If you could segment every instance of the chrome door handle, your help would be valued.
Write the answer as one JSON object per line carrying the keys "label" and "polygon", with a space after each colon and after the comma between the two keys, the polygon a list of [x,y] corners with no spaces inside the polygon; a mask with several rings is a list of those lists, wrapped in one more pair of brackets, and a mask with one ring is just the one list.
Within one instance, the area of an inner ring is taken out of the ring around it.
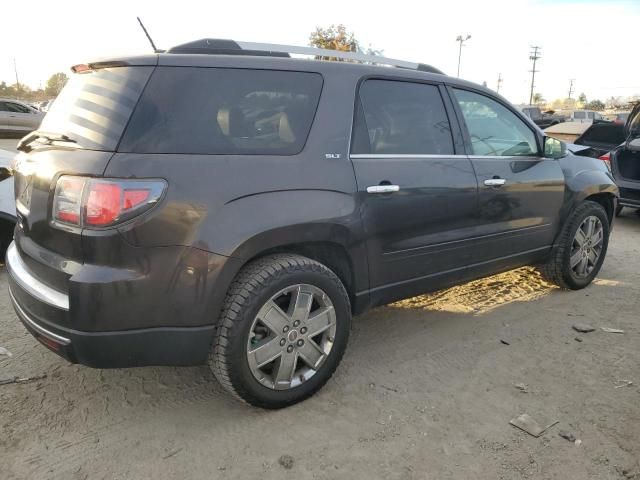
{"label": "chrome door handle", "polygon": [[487,186],[501,186],[505,184],[507,180],[500,178],[491,178],[493,179],[488,179],[484,180],[484,185]]}
{"label": "chrome door handle", "polygon": [[401,188],[397,185],[374,185],[376,186],[371,186],[367,187],[367,193],[376,194],[385,193],[389,193],[398,192]]}

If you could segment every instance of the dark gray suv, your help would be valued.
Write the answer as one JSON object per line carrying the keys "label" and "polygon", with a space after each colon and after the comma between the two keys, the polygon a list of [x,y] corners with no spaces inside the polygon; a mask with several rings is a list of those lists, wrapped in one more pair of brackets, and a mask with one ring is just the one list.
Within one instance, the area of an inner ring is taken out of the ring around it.
{"label": "dark gray suv", "polygon": [[[278,408],[303,400],[321,388],[338,366],[347,344],[352,316],[372,307],[527,264],[538,264],[548,279],[567,289],[581,289],[592,281],[604,261],[618,191],[603,161],[573,157],[561,142],[549,138],[504,99],[486,88],[444,75],[431,67],[377,57],[295,48],[289,51],[317,55],[315,61],[291,58],[279,48],[208,40],[176,47],[166,53],[77,65],[70,81],[45,118],[39,130],[21,140],[14,170],[18,223],[7,256],[11,297],[19,318],[38,341],[70,361],[100,368],[208,363],[222,385],[240,399],[259,407]],[[322,61],[325,55],[349,61]]]}

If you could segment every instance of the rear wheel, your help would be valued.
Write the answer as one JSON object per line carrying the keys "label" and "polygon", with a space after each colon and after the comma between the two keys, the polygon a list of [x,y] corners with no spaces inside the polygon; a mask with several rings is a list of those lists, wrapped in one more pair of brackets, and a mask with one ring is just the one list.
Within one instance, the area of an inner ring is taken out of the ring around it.
{"label": "rear wheel", "polygon": [[577,207],[566,223],[561,233],[559,242],[548,262],[540,267],[541,274],[549,281],[556,284],[562,288],[575,290],[583,288],[590,284],[600,270],[607,251],[610,229],[609,221],[606,212],[600,204],[590,201],[586,201]]}
{"label": "rear wheel", "polygon": [[245,267],[234,281],[228,294],[211,351],[209,363],[216,377],[225,388],[236,397],[250,404],[265,408],[282,408],[306,399],[322,387],[337,368],[347,344],[351,317],[349,298],[339,278],[324,265],[300,255],[274,255],[257,260]]}

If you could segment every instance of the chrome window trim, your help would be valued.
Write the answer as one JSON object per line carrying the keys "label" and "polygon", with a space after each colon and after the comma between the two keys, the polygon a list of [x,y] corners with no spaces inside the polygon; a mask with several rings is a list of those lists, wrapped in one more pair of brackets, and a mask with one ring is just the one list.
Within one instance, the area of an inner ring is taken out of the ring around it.
{"label": "chrome window trim", "polygon": [[14,242],[13,241],[7,249],[6,258],[6,265],[9,272],[18,285],[35,298],[56,308],[69,311],[69,297],[45,284],[35,277],[28,269],[21,257]]}
{"label": "chrome window trim", "polygon": [[395,158],[404,159],[437,158],[468,158],[468,155],[446,154],[351,154],[349,158],[356,159],[393,159]]}
{"label": "chrome window trim", "polygon": [[36,331],[43,336],[63,345],[69,345],[71,342],[71,340],[65,337],[56,334],[48,330],[41,326],[31,319],[27,313],[21,307],[16,300],[14,294],[9,287],[9,294],[13,303],[21,318],[25,322],[32,328]]}

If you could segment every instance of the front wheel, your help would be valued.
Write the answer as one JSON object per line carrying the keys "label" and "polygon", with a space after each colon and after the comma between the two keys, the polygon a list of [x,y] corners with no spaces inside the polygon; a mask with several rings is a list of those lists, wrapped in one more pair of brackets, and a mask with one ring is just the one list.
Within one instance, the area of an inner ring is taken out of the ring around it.
{"label": "front wheel", "polygon": [[214,339],[209,361],[210,367],[222,386],[236,397],[255,406],[272,409],[285,407],[306,399],[322,387],[332,375],[341,360],[347,344],[350,327],[351,313],[349,298],[341,281],[330,269],[316,261],[297,255],[279,254],[258,259],[242,269],[230,288]]}
{"label": "front wheel", "polygon": [[562,288],[575,290],[583,288],[590,284],[600,270],[605,257],[608,245],[610,230],[609,220],[604,209],[600,204],[590,201],[586,201],[578,206],[567,221],[562,231],[557,245],[552,254],[550,260],[539,268],[543,277]]}

